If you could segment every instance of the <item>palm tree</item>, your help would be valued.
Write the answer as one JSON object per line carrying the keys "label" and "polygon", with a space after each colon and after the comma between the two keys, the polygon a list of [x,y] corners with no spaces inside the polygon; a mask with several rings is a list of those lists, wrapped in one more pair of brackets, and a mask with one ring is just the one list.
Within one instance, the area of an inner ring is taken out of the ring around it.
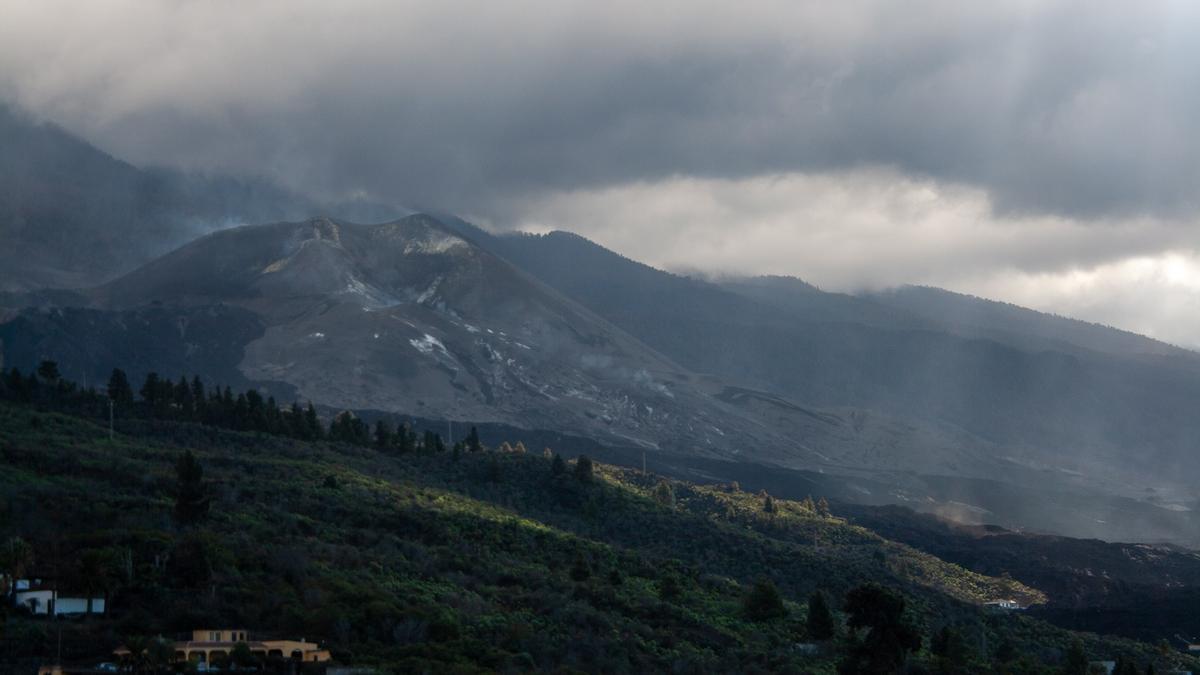
{"label": "palm tree", "polygon": [[105,614],[108,609],[108,596],[115,580],[115,557],[112,551],[107,549],[91,549],[84,552],[80,559],[78,573],[79,579],[83,584],[87,599],[87,615],[91,615],[93,611],[93,598],[98,590],[103,593],[105,600]]}
{"label": "palm tree", "polygon": [[148,675],[167,672],[174,657],[174,651],[171,643],[160,637],[152,638],[141,636],[130,636],[126,641],[126,647],[130,653],[127,665],[135,675]]}
{"label": "palm tree", "polygon": [[9,585],[10,601],[15,600],[17,587],[17,580],[23,577],[32,567],[34,563],[34,552],[32,547],[20,537],[12,537],[6,541],[0,549],[0,572],[8,581]]}

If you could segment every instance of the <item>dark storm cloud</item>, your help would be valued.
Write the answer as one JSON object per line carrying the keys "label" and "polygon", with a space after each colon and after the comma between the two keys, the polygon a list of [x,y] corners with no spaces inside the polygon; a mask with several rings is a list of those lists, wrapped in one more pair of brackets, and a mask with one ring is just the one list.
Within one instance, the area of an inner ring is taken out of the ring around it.
{"label": "dark storm cloud", "polygon": [[1192,210],[1200,160],[1195,119],[1200,119],[1197,11],[1181,3],[1052,2],[993,5],[954,2],[826,3],[675,4],[530,2],[498,5],[460,4],[253,2],[108,3],[80,8],[40,2],[15,5],[0,29],[0,92],[136,161],[224,168],[266,174],[322,194],[365,191],[375,198],[484,213],[519,196],[664,179],[676,175],[734,179],[789,171],[832,171],[864,165],[887,165],[907,174],[981,187],[1000,210],[1095,218],[1144,214],[1173,218]]}

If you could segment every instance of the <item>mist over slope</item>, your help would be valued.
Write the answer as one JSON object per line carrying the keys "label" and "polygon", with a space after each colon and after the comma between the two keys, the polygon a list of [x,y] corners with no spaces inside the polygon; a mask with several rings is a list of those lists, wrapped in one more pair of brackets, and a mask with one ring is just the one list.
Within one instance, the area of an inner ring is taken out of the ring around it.
{"label": "mist over slope", "polygon": [[[921,312],[896,299],[917,294],[917,290],[858,297],[824,292],[793,278],[731,279],[718,284],[669,274],[635,262],[571,234],[493,236],[458,220],[460,231],[593,310],[688,368],[722,377],[731,377],[807,404],[829,408],[846,406],[889,413],[910,421],[954,428],[993,446],[995,455],[1034,472],[1041,490],[1059,491],[1081,483],[1186,513],[1196,505],[1197,468],[1191,457],[1200,426],[1192,413],[1200,403],[1200,363],[1194,353],[1122,331],[951,294],[958,312],[941,311],[930,301]],[[1027,477],[1016,472],[988,476],[1028,487]],[[1107,517],[1098,509],[1094,519],[1102,526]]]}
{"label": "mist over slope", "polygon": [[868,293],[864,297],[889,307],[931,320],[941,326],[965,337],[976,337],[1023,345],[1030,349],[1044,348],[1072,351],[1084,350],[1128,357],[1145,356],[1177,357],[1194,361],[1200,359],[1196,352],[1131,332],[1111,327],[1032,310],[1012,304],[926,286],[905,286],[884,291]]}
{"label": "mist over slope", "polygon": [[300,218],[325,210],[363,218],[392,219],[404,211],[372,204],[321,204],[264,180],[185,172],[171,169],[135,167],[110,155],[53,124],[38,121],[0,102],[0,241],[0,291],[21,291],[45,287],[79,288],[105,282],[204,233],[233,225]]}

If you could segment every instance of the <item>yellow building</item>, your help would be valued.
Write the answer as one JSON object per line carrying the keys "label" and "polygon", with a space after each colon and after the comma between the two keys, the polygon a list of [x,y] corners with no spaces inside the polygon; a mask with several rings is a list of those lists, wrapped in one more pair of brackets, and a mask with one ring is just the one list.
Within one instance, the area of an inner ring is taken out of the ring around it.
{"label": "yellow building", "polygon": [[[285,639],[279,640],[255,639],[246,631],[225,629],[220,630],[202,629],[193,631],[190,640],[174,642],[174,654],[176,662],[191,661],[201,669],[207,669],[210,664],[223,662],[228,658],[234,646],[244,641],[254,655],[261,658],[280,658],[299,662],[320,663],[329,661],[331,657],[329,651],[312,642]],[[118,658],[125,659],[132,653],[126,648],[121,647],[113,652]]]}

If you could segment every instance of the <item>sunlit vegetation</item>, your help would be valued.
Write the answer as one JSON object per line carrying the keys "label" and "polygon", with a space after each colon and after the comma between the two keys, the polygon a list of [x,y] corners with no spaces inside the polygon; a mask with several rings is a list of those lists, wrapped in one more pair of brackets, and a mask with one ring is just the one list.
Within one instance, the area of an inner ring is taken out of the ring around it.
{"label": "sunlit vegetation", "polygon": [[[1013,580],[977,575],[838,519],[820,499],[793,501],[741,490],[735,485],[698,485],[555,454],[520,452],[515,438],[507,452],[483,448],[476,436],[451,449],[423,439],[403,450],[392,432],[331,440],[327,426],[313,439],[259,429],[242,431],[172,415],[170,406],[124,419],[110,440],[105,399],[50,377],[21,378],[37,394],[0,402],[0,539],[17,553],[0,562],[0,572],[55,574],[64,585],[108,596],[109,615],[62,624],[65,657],[102,660],[116,644],[208,626],[236,626],[263,633],[320,639],[342,663],[376,665],[399,672],[470,672],[574,669],[595,672],[838,672],[867,672],[897,663],[950,672],[1060,672],[1076,639],[1089,657],[1123,657],[1139,665],[1170,658],[1143,644],[1073,634],[1016,614],[985,613],[979,604],[1000,597],[1040,603],[1044,595]],[[33,663],[57,650],[56,625],[15,612],[5,618],[3,652],[15,661]],[[156,406],[143,396],[123,403],[133,409]]]}

